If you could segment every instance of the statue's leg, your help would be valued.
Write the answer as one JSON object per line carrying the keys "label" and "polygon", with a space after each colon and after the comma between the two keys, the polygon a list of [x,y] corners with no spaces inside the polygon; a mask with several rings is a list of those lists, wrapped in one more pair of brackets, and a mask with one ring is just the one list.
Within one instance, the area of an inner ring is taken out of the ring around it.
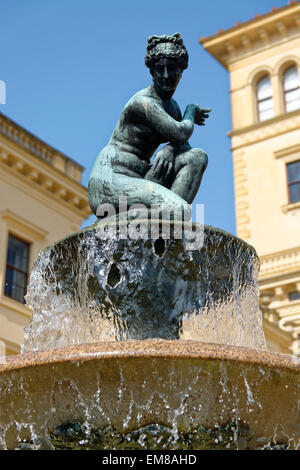
{"label": "statue's leg", "polygon": [[121,197],[126,197],[128,209],[134,204],[142,204],[148,208],[152,206],[158,207],[162,210],[169,210],[172,208],[177,208],[181,210],[180,212],[185,211],[188,215],[190,208],[186,201],[179,195],[160,185],[152,181],[148,181],[143,178],[137,178],[114,172],[110,170],[110,176],[108,179],[108,172],[106,168],[106,171],[99,171],[98,175],[105,175],[105,178],[97,177],[99,178],[91,177],[89,184],[89,200],[92,211],[96,214],[99,204],[112,204],[118,213],[119,201]]}
{"label": "statue's leg", "polygon": [[163,147],[157,152],[153,161],[152,162],[152,166],[145,176],[145,179],[155,182],[169,189],[170,189],[176,175],[175,176],[174,167],[171,171],[167,177],[164,171],[160,172],[160,176],[158,178],[156,173],[154,173],[153,169],[158,158],[162,157],[166,153],[168,158],[171,154],[175,160],[175,156],[177,153],[177,147],[172,145],[171,147],[169,143]]}
{"label": "statue's leg", "polygon": [[[206,153],[202,150],[198,148],[193,148],[188,144],[181,144],[174,148],[174,167],[167,178],[165,174],[161,174],[159,180],[153,173],[153,169],[150,169],[145,176],[146,179],[157,183],[169,189],[191,204],[195,197],[199,188],[208,161]],[[170,151],[169,144],[168,144],[159,151],[155,158],[160,154],[160,158],[166,149],[169,156]]]}
{"label": "statue's leg", "polygon": [[174,166],[175,178],[170,188],[171,190],[190,204],[192,203],[199,189],[204,172],[207,166],[208,160],[206,153],[202,150],[198,148],[192,148],[187,144],[178,148],[178,152],[176,156]]}

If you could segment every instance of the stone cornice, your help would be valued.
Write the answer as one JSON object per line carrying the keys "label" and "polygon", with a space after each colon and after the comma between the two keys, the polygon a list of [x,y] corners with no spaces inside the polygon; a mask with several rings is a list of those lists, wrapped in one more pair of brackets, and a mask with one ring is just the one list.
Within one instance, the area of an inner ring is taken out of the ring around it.
{"label": "stone cornice", "polygon": [[233,150],[259,142],[271,137],[280,135],[295,130],[300,129],[300,109],[289,113],[282,114],[266,121],[256,123],[250,126],[249,126],[231,131],[226,134],[233,139],[233,143],[232,150]]}
{"label": "stone cornice", "polygon": [[31,156],[14,146],[14,144],[5,142],[0,137],[0,176],[3,180],[16,187],[48,206],[59,212],[64,214],[70,218],[75,218],[79,222],[88,217],[91,213],[88,202],[88,193],[87,188],[67,177],[54,168],[46,164],[43,160],[37,159],[32,159]]}
{"label": "stone cornice", "polygon": [[[87,188],[75,180],[70,178],[54,167],[50,166],[41,159],[37,158],[33,159],[31,155],[19,149],[13,142],[9,142],[2,140],[0,135],[0,161],[10,167],[18,170],[20,174],[29,173],[21,168],[27,166],[39,172],[46,177],[51,178],[60,184],[73,191],[75,191],[83,196],[87,194]],[[34,180],[37,178],[32,178],[30,179]]]}
{"label": "stone cornice", "polygon": [[228,70],[230,64],[251,55],[275,45],[276,44],[300,35],[300,2],[297,2],[269,13],[262,16],[258,16],[247,22],[238,25],[223,32],[221,31],[213,36],[202,38],[199,41],[206,50]]}
{"label": "stone cornice", "polygon": [[291,203],[281,206],[281,209],[284,214],[286,214],[291,211],[298,210],[300,209],[300,202],[295,202],[297,203]]}
{"label": "stone cornice", "polygon": [[49,165],[65,175],[69,178],[79,183],[81,180],[81,175],[84,169],[84,167],[80,165],[72,159],[61,152],[55,149],[0,112],[0,135],[17,146],[21,148],[24,152],[28,153]]}
{"label": "stone cornice", "polygon": [[290,249],[268,255],[262,256],[259,257],[260,261],[260,279],[267,278],[290,273],[295,273],[300,270],[300,247],[297,247]]}
{"label": "stone cornice", "polygon": [[275,151],[274,153],[275,159],[284,157],[288,155],[294,154],[300,152],[300,144],[299,144],[288,147],[287,147],[278,151]]}
{"label": "stone cornice", "polygon": [[296,322],[300,323],[300,302],[298,301],[294,301],[293,303],[289,302],[285,304],[277,306],[276,309],[280,314],[280,317],[284,317],[292,316],[296,315],[295,322]]}
{"label": "stone cornice", "polygon": [[255,130],[264,128],[268,126],[272,126],[274,124],[278,122],[280,122],[288,118],[289,120],[295,116],[300,116],[300,111],[298,108],[297,110],[279,115],[267,120],[255,123],[255,124],[245,127],[236,129],[228,132],[227,134],[229,137],[233,137],[248,133]]}
{"label": "stone cornice", "polygon": [[29,222],[25,219],[17,214],[9,210],[5,210],[0,213],[0,218],[4,219],[8,224],[9,228],[16,228],[17,232],[22,227],[22,234],[28,234],[31,240],[39,240],[45,238],[48,232],[35,224]]}

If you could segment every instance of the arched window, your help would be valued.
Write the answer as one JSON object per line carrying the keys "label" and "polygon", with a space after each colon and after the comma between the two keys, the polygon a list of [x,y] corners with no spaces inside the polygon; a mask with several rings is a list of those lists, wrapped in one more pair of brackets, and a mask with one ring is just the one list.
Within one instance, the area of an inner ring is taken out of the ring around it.
{"label": "arched window", "polygon": [[257,83],[256,93],[257,99],[257,106],[258,120],[263,121],[274,117],[274,107],[272,89],[270,77],[267,75],[261,78]]}
{"label": "arched window", "polygon": [[285,107],[285,111],[288,112],[293,111],[300,108],[300,89],[299,76],[298,71],[296,66],[291,66],[284,72],[283,77],[283,87]]}

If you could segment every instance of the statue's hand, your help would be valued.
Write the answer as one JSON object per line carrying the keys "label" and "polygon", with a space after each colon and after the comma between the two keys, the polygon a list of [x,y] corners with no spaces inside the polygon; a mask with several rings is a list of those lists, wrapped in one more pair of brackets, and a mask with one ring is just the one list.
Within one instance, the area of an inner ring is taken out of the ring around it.
{"label": "statue's hand", "polygon": [[205,119],[207,119],[211,110],[212,109],[205,108],[201,108],[200,105],[193,105],[195,110],[194,119],[195,124],[203,126],[205,125]]}
{"label": "statue's hand", "polygon": [[207,119],[211,110],[212,109],[205,108],[201,108],[198,104],[195,109],[195,124],[196,124],[204,126],[205,124],[205,119]]}
{"label": "statue's hand", "polygon": [[175,158],[174,154],[174,150],[171,145],[167,145],[156,154],[153,164],[152,171],[153,176],[158,180],[163,177],[168,178],[173,168]]}

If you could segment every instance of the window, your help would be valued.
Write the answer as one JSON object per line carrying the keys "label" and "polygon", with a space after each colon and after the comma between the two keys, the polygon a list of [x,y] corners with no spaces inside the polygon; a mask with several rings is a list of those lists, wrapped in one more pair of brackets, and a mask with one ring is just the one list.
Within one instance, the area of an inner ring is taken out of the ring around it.
{"label": "window", "polygon": [[300,298],[300,293],[297,291],[292,291],[294,292],[289,292],[288,296],[290,301],[299,300]]}
{"label": "window", "polygon": [[287,175],[288,181],[289,197],[289,201],[290,203],[294,203],[298,201],[300,201],[300,160],[287,164]]}
{"label": "window", "polygon": [[21,240],[10,234],[9,233],[8,242],[7,260],[6,269],[5,289],[4,294],[20,302],[25,303],[24,297],[26,293],[28,276],[29,245],[29,244]]}
{"label": "window", "polygon": [[293,111],[300,108],[300,87],[298,71],[296,67],[292,66],[285,71],[283,75],[283,87],[285,107],[286,112]]}
{"label": "window", "polygon": [[264,76],[258,81],[256,90],[257,94],[257,104],[258,120],[263,121],[274,117],[274,105],[273,101],[271,81],[269,76]]}

